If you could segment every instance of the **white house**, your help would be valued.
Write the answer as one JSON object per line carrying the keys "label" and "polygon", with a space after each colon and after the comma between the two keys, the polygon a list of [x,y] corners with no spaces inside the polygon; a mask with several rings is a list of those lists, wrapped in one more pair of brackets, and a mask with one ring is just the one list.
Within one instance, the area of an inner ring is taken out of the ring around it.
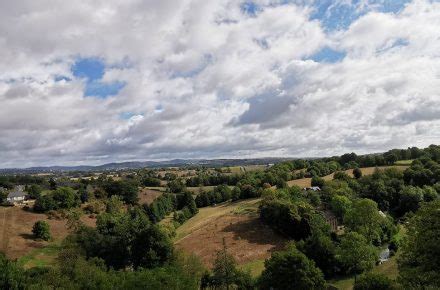
{"label": "white house", "polygon": [[20,185],[18,186],[17,186],[10,192],[9,193],[6,200],[11,203],[21,203],[27,198],[27,194],[24,190],[24,186]]}

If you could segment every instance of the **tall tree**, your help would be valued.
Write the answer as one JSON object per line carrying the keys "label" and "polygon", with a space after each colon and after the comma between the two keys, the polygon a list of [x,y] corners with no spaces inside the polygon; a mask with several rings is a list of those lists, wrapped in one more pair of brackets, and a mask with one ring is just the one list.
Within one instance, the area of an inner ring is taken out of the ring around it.
{"label": "tall tree", "polygon": [[361,235],[355,232],[349,232],[342,237],[340,246],[337,251],[338,253],[338,258],[342,264],[347,269],[347,273],[351,273],[355,275],[355,282],[356,280],[356,275],[368,270],[372,269],[376,262],[378,257],[378,254],[375,248],[369,244],[365,238]]}
{"label": "tall tree", "polygon": [[291,246],[287,251],[274,253],[270,259],[265,261],[265,269],[260,278],[260,285],[261,289],[276,289],[274,290],[289,289],[305,290],[314,289],[324,289],[325,281],[323,277],[323,274],[320,269],[316,267],[314,262],[310,260],[302,253],[295,248]]}
{"label": "tall tree", "polygon": [[440,288],[440,244],[439,240],[440,234],[440,199],[423,206],[409,222],[407,227],[408,231],[406,236],[406,240],[403,245],[401,255],[398,261],[399,271],[399,278],[402,284],[409,289],[436,289]]}

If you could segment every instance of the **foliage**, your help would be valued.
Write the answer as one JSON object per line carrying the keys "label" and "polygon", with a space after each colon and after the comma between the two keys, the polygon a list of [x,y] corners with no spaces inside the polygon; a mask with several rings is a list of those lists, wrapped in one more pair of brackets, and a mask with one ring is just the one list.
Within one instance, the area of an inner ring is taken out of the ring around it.
{"label": "foliage", "polygon": [[351,207],[344,216],[344,224],[349,230],[354,231],[364,236],[365,239],[369,242],[373,242],[378,245],[382,244],[385,241],[389,240],[396,231],[396,229],[385,217],[380,214],[376,203],[369,199],[361,199],[355,201]]}
{"label": "foliage", "polygon": [[32,232],[37,239],[41,239],[47,241],[51,239],[50,228],[49,224],[45,221],[37,221],[34,225],[32,231]]}
{"label": "foliage", "polygon": [[161,181],[159,179],[152,177],[146,177],[142,180],[142,184],[145,186],[150,187],[157,187],[161,186]]}
{"label": "foliage", "polygon": [[325,280],[320,269],[316,267],[314,262],[310,260],[302,253],[292,246],[287,251],[281,252],[275,252],[270,259],[266,260],[265,265],[265,269],[261,275],[259,283],[261,289],[296,289],[300,290],[319,289],[324,289]]}
{"label": "foliage", "polygon": [[382,274],[368,273],[360,276],[358,280],[356,282],[354,286],[354,290],[391,290],[396,289],[396,288],[393,281],[389,278]]}
{"label": "foliage", "polygon": [[36,199],[41,195],[42,189],[43,191],[42,187],[36,184],[32,184],[31,186],[27,187],[27,192],[29,196],[29,198],[34,199]]}
{"label": "foliage", "polygon": [[313,176],[311,182],[311,184],[312,186],[323,187],[325,182],[324,179],[316,176]]}
{"label": "foliage", "polygon": [[347,273],[354,273],[355,275],[371,269],[372,269],[375,264],[378,257],[376,249],[368,243],[368,242],[362,235],[355,232],[349,232],[342,237],[340,245],[337,251],[338,258],[344,268],[345,268]]}
{"label": "foliage", "polygon": [[254,289],[254,282],[252,278],[249,273],[237,269],[236,261],[231,255],[227,253],[226,247],[216,253],[216,258],[213,265],[212,274],[206,273],[202,279],[202,283],[201,288],[204,289],[208,288],[221,289],[230,289],[230,287],[233,289]]}
{"label": "foliage", "polygon": [[53,193],[49,193],[45,195],[40,195],[36,200],[34,206],[34,210],[38,212],[46,212],[51,210],[64,209],[68,209],[79,206],[81,202],[79,196],[72,188],[68,187],[58,187]]}
{"label": "foliage", "polygon": [[260,212],[260,217],[263,222],[271,226],[276,230],[281,233],[296,240],[307,238],[310,234],[311,230],[307,214],[311,207],[306,204],[293,204],[292,202],[276,199],[274,200],[264,200],[260,206],[259,210]]}
{"label": "foliage", "polygon": [[88,258],[94,257],[98,257],[104,260],[108,266],[117,269],[128,267],[142,268],[152,268],[163,265],[170,259],[173,251],[171,242],[167,234],[157,225],[153,225],[144,211],[139,208],[134,208],[125,213],[105,213],[98,216],[96,229],[85,227],[80,228],[76,235],[72,237],[75,243],[84,250]]}
{"label": "foliage", "polygon": [[335,195],[331,198],[330,205],[330,206],[334,214],[339,218],[343,218],[350,209],[352,205],[352,202],[348,197],[339,195]]}
{"label": "foliage", "polygon": [[357,168],[353,169],[353,174],[354,178],[358,179],[362,177],[362,170],[361,172],[360,168],[356,167]]}
{"label": "foliage", "polygon": [[132,182],[126,181],[110,181],[112,180],[105,182],[104,187],[105,190],[108,194],[108,196],[118,195],[119,196],[128,204],[136,204],[138,201],[138,189],[136,185]]}
{"label": "foliage", "polygon": [[403,244],[399,261],[398,259],[400,281],[406,288],[429,289],[440,288],[440,245],[439,241],[440,233],[440,202],[438,200],[427,204],[422,207],[409,222],[407,226],[408,231],[406,240]]}

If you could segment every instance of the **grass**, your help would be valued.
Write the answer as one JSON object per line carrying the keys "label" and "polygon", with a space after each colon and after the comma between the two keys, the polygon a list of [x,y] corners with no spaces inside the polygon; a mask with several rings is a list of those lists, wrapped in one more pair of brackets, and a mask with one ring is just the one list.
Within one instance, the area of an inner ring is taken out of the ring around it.
{"label": "grass", "polygon": [[214,207],[211,206],[199,209],[199,213],[187,221],[178,228],[176,232],[176,241],[177,241],[183,238],[199,228],[203,227],[203,225],[207,224],[214,219],[229,213],[233,213],[238,209],[239,213],[241,209],[248,208],[252,207],[257,208],[260,199],[250,199],[237,202],[220,204]]}
{"label": "grass", "polygon": [[250,273],[252,277],[256,278],[260,276],[263,271],[265,267],[264,264],[265,260],[263,259],[258,259],[242,265],[239,265],[238,268],[246,272],[248,272]]}
{"label": "grass", "polygon": [[415,159],[410,159],[412,160],[400,160],[395,162],[395,165],[405,165],[410,166],[414,160]]}
{"label": "grass", "polygon": [[55,264],[55,260],[61,248],[61,246],[57,243],[52,243],[42,248],[38,248],[33,250],[28,254],[20,258],[18,261],[23,267],[27,269],[35,267],[41,267],[52,266]]}

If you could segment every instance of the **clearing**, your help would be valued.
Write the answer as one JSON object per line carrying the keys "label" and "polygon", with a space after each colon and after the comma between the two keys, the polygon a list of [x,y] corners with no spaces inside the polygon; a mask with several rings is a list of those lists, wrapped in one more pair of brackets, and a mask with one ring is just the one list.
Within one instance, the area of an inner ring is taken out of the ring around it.
{"label": "clearing", "polygon": [[216,252],[222,249],[224,240],[228,251],[236,260],[239,265],[246,264],[252,261],[259,260],[263,260],[270,257],[271,253],[282,249],[287,241],[261,222],[257,213],[259,199],[253,199],[237,202],[224,204],[213,207],[201,208],[198,214],[189,220],[177,229],[176,242],[176,247],[189,253],[193,253],[199,257],[207,267],[211,267],[216,257]]}
{"label": "clearing", "polygon": [[[8,258],[17,259],[25,255],[29,254],[36,249],[41,249],[50,245],[61,242],[68,234],[68,230],[66,226],[66,220],[49,219],[45,214],[34,213],[34,212],[25,210],[21,207],[16,206],[12,207],[0,207],[0,251],[6,254]],[[33,239],[32,228],[35,222],[40,220],[43,220],[49,223],[53,240],[49,242],[42,241]],[[95,220],[84,214],[80,219],[87,225],[92,226],[95,224]]]}
{"label": "clearing", "polygon": [[146,204],[150,205],[153,201],[164,193],[164,191],[160,190],[145,188],[143,188],[143,189],[139,191],[138,196],[139,200],[139,204]]}

